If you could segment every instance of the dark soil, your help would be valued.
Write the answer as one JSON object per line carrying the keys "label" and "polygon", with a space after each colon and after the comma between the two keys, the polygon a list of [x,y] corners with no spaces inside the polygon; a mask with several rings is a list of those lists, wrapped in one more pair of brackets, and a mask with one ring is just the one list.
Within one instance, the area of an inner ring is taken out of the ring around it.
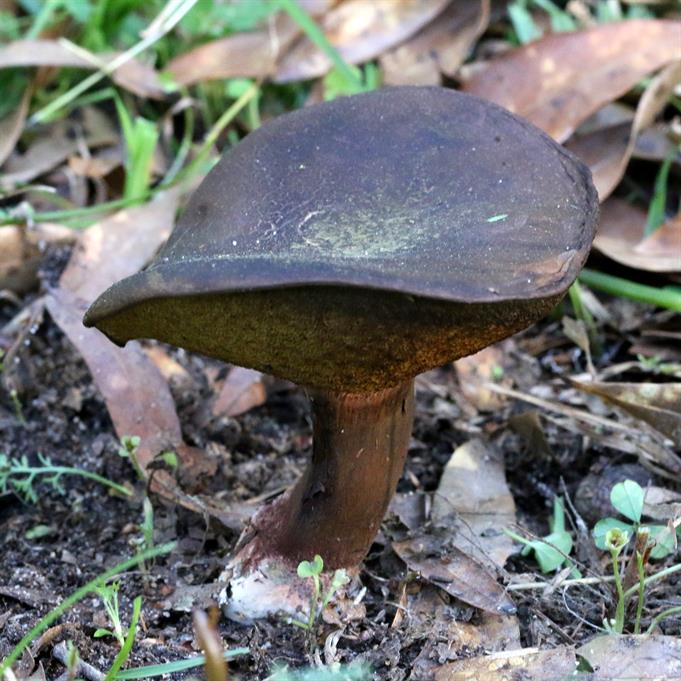
{"label": "dark soil", "polygon": [[[135,552],[141,536],[143,490],[129,462],[117,454],[119,445],[103,402],[82,359],[45,312],[44,320],[35,324],[5,368],[0,395],[0,453],[36,461],[39,453],[61,464],[84,468],[136,489],[134,502],[114,496],[92,481],[73,475],[62,479],[63,493],[38,483],[39,501],[29,505],[10,492],[0,496],[0,657],[5,656],[34,623],[73,590]],[[611,463],[634,463],[634,458],[592,443],[584,435],[544,424],[550,455],[545,454],[507,427],[509,417],[529,409],[516,401],[496,413],[474,413],[460,391],[452,367],[431,372],[419,386],[414,437],[399,492],[433,492],[454,448],[479,433],[503,449],[510,486],[519,510],[519,524],[538,534],[546,534],[554,494],[575,495],[579,482],[595,465],[598,471]],[[220,464],[211,484],[225,502],[232,505],[292,483],[304,465],[312,439],[306,396],[294,388],[278,390],[262,406],[234,419],[223,419],[200,427],[203,404],[212,390],[209,376],[223,369],[216,362],[171,350],[193,379],[173,388],[187,443],[208,449]],[[129,663],[130,667],[188,657],[197,651],[189,608],[178,603],[178,593],[216,579],[238,535],[219,524],[155,498],[155,543],[177,539],[179,547],[143,572],[126,573],[121,580],[121,611],[126,622],[135,596],[144,595],[143,626]],[[417,658],[436,664],[478,652],[470,649],[442,653],[423,629],[414,630],[405,624],[391,628],[406,567],[393,553],[387,530],[375,544],[364,569],[366,618],[346,625],[338,642],[336,659],[347,662],[361,657],[372,665],[377,679],[408,679]],[[546,646],[583,641],[595,632],[578,618],[600,624],[613,601],[609,589],[572,590],[567,598],[527,590],[512,594],[519,609],[522,646]],[[221,619],[219,632],[229,647],[248,646],[252,651],[229,665],[236,678],[264,679],[277,661],[297,667],[312,663],[313,643],[303,631],[277,620],[244,627]],[[583,370],[584,358],[562,334],[558,323],[548,321],[508,342],[504,371],[520,389],[555,379],[558,374]],[[84,660],[106,671],[119,648],[111,638],[92,638],[96,628],[108,625],[100,599],[88,596],[59,620],[53,639],[36,652],[50,680],[65,670],[49,653],[56,641],[72,639]],[[681,585],[680,579],[671,579],[651,595],[650,613],[673,601]],[[443,596],[450,617],[476,623],[476,610]],[[36,297],[20,302],[0,301],[0,329]],[[537,566],[529,559],[515,557],[506,565],[509,572],[533,573]],[[681,621],[677,618],[661,625],[666,634],[681,635]],[[0,337],[0,347],[8,351],[18,339],[16,333]],[[335,627],[323,624],[316,634],[320,647]],[[577,556],[588,561],[589,552],[578,546]],[[592,562],[587,568],[597,574],[602,566]],[[614,350],[626,358],[625,348],[620,345]],[[31,538],[39,527],[43,536]],[[394,517],[388,525],[400,526]]]}

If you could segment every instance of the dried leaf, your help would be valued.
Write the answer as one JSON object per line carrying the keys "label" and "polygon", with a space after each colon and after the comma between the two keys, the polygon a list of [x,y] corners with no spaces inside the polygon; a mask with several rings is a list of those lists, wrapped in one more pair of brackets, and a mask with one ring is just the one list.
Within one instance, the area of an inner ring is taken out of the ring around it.
{"label": "dried leaf", "polygon": [[407,565],[409,569],[419,574],[421,578],[442,589],[452,596],[473,606],[496,615],[515,613],[515,607],[506,594],[502,586],[497,583],[495,575],[486,567],[456,547],[446,546],[451,538],[449,532],[438,531],[437,533],[423,534],[407,540],[393,543],[393,548],[397,554]]}
{"label": "dried leaf", "polygon": [[88,304],[78,297],[76,291],[63,287],[50,292],[46,300],[48,310],[54,319],[76,347],[90,369],[93,379],[104,399],[118,436],[139,436],[141,441],[137,457],[145,470],[158,453],[166,449],[176,449],[181,442],[181,430],[174,403],[166,382],[136,342],[128,343],[125,348],[118,348],[96,329],[87,329],[82,324],[82,317]]}
{"label": "dried leaf", "polygon": [[30,88],[25,91],[18,107],[10,114],[0,121],[0,168],[13,150],[21,135],[28,110],[30,99]]}
{"label": "dried leaf", "polygon": [[565,141],[583,121],[605,104],[623,95],[646,75],[678,59],[681,40],[681,22],[658,20],[628,20],[570,33],[552,33],[539,40],[509,52],[491,62],[466,83],[466,91],[491,100],[526,118],[559,141]]}
{"label": "dried leaf", "polygon": [[437,588],[427,584],[422,584],[416,593],[412,593],[414,586],[405,584],[404,610],[398,610],[398,614],[408,613],[408,617],[402,618],[402,627],[410,638],[423,640],[425,644],[412,664],[411,679],[432,679],[434,670],[444,662],[460,658],[467,651],[481,648],[489,652],[516,648],[520,646],[520,634],[517,616],[500,616],[483,612],[476,616],[474,623],[461,620],[459,606],[455,603],[449,603],[450,599]]}
{"label": "dried leaf", "polygon": [[551,650],[539,651],[535,648],[496,652],[488,655],[459,660],[439,667],[432,678],[436,681],[501,681],[518,678],[524,681],[561,681],[574,677],[576,662],[574,651],[567,647],[560,647]]}
{"label": "dried leaf", "polygon": [[[93,70],[98,68],[97,63],[105,63],[116,58],[117,54],[93,54],[91,60],[67,47],[61,42],[54,40],[18,40],[0,47],[0,68],[41,66],[72,67]],[[164,89],[154,69],[140,61],[132,59],[118,68],[112,75],[113,80],[122,87],[141,97],[152,98],[163,98]]]}
{"label": "dried leaf", "polygon": [[661,272],[681,272],[681,215],[674,216],[649,236],[644,235],[647,217],[645,212],[618,198],[610,198],[602,207],[598,232],[594,242],[594,247],[612,259],[627,266],[646,271]]}
{"label": "dried leaf", "polygon": [[631,123],[625,122],[605,128],[598,129],[586,134],[577,134],[566,144],[567,148],[589,166],[600,200],[603,201],[610,195],[621,179],[631,152],[630,144],[631,134]]}
{"label": "dried leaf", "polygon": [[461,390],[468,401],[479,411],[495,411],[502,407],[505,401],[499,394],[486,389],[485,384],[495,379],[495,374],[503,369],[504,351],[500,345],[492,345],[475,354],[456,361],[454,366]]}
{"label": "dried leaf", "polygon": [[444,469],[437,491],[434,496],[431,517],[433,524],[446,527],[452,525],[452,515],[456,516],[453,523],[461,525],[453,538],[458,549],[485,563],[491,560],[496,567],[503,567],[507,559],[514,551],[513,541],[503,532],[503,528],[513,525],[516,521],[514,501],[506,482],[503,458],[496,450],[479,440],[472,440],[456,449]]}
{"label": "dried leaf", "polygon": [[623,409],[635,417],[646,422],[672,440],[677,446],[681,446],[681,383],[615,383],[583,382],[572,379],[572,383],[581,390],[598,396]]}
{"label": "dried leaf", "polygon": [[438,85],[441,80],[441,73],[453,77],[476,39],[487,27],[490,11],[489,0],[457,0],[450,4],[442,14],[438,16],[409,40],[381,56],[379,61],[385,85]]}
{"label": "dried leaf", "polygon": [[[300,34],[300,28],[285,12],[269,17],[267,26],[257,31],[238,33],[200,45],[172,59],[166,69],[176,83],[187,86],[200,82],[212,80],[239,77],[263,78],[273,74],[278,61]],[[329,0],[306,0],[299,2],[313,17],[324,13],[333,3]]]}
{"label": "dried leaf", "polygon": [[238,367],[233,367],[222,385],[217,398],[212,408],[213,417],[224,416],[233,417],[244,413],[257,406],[264,404],[267,398],[267,394],[261,373],[255,370]]}
{"label": "dried leaf", "polygon": [[152,201],[140,206],[121,210],[87,229],[83,234],[60,281],[61,287],[67,289],[88,303],[116,281],[137,272],[148,262],[168,236],[173,226],[181,192],[178,188],[159,193]]}
{"label": "dried leaf", "polygon": [[596,672],[589,677],[590,681],[619,681],[623,679],[638,679],[661,680],[681,677],[681,639],[673,636],[597,636],[577,649],[578,654],[585,658]]}
{"label": "dried leaf", "polygon": [[61,225],[45,223],[41,223],[29,228],[11,225],[0,227],[0,290],[5,289],[20,293],[28,291],[37,284],[37,271],[41,262],[45,244],[69,244],[75,241],[77,234],[72,230]]}
{"label": "dried leaf", "polygon": [[278,60],[299,34],[299,29],[288,16],[281,14],[273,18],[271,28],[245,33],[237,33],[224,38],[202,44],[172,59],[166,69],[176,83],[187,86],[200,82],[212,80],[239,77],[263,78],[270,75],[274,72]]}
{"label": "dried leaf", "polygon": [[[439,14],[447,4],[448,0],[421,0],[417,2],[396,2],[392,0],[347,0],[328,11],[321,20],[321,27],[331,43],[348,63],[357,64],[374,58],[390,48],[408,38]],[[286,55],[281,61],[276,72],[275,82],[286,82],[310,79],[324,75],[333,67],[330,61],[307,37],[303,37]]]}
{"label": "dried leaf", "polygon": [[589,165],[601,202],[611,194],[623,176],[629,161],[636,147],[637,140],[643,130],[652,124],[659,113],[664,109],[675,87],[681,80],[681,62],[670,64],[652,79],[640,99],[631,125],[623,123],[596,130],[581,136],[577,135],[565,146]]}
{"label": "dried leaf", "polygon": [[33,142],[26,152],[21,155],[13,154],[4,165],[5,174],[0,175],[0,187],[9,188],[29,181],[49,171],[66,160],[69,156],[78,152],[82,144],[90,148],[118,143],[119,136],[107,115],[93,107],[84,107],[79,110],[81,114],[79,121],[71,118],[46,126],[44,130]]}
{"label": "dried leaf", "polygon": [[82,323],[82,316],[90,302],[114,282],[139,270],[152,256],[170,233],[179,199],[179,190],[175,189],[161,194],[147,204],[124,210],[104,219],[83,232],[67,266],[60,279],[60,287],[47,296],[47,306],[52,316],[83,356],[105,401],[118,436],[135,435],[140,437],[141,442],[138,456],[143,467],[147,466],[160,451],[176,448],[182,441],[180,425],[166,381],[136,342],[119,349],[95,329],[86,329]]}

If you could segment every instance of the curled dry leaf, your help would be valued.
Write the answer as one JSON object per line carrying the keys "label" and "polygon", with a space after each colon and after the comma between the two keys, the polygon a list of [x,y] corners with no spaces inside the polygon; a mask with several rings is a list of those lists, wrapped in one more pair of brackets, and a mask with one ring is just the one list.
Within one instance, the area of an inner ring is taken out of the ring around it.
{"label": "curled dry leaf", "polygon": [[636,148],[637,141],[644,129],[652,125],[658,115],[665,107],[676,86],[681,80],[681,62],[670,64],[651,80],[640,99],[634,116],[632,120],[594,130],[584,135],[577,135],[568,142],[567,147],[589,165],[601,202],[611,194],[623,176],[629,161]]}
{"label": "curled dry leaf", "polygon": [[467,82],[465,91],[491,100],[526,118],[559,141],[565,141],[583,121],[605,104],[621,96],[648,74],[678,60],[681,41],[681,22],[660,20],[628,20],[570,33],[555,33],[505,54],[491,62]]}
{"label": "curled dry leaf", "polygon": [[681,383],[617,383],[583,382],[572,379],[571,382],[580,389],[597,396],[623,409],[635,417],[644,421],[673,441],[677,446],[681,446]]}
{"label": "curled dry leaf", "polygon": [[30,99],[30,88],[25,91],[18,107],[8,115],[0,121],[0,168],[12,152],[21,135],[28,110]]}
{"label": "curled dry leaf", "polygon": [[438,488],[434,496],[431,517],[433,524],[437,526],[458,528],[452,538],[457,548],[486,564],[490,561],[496,568],[503,568],[507,558],[514,552],[513,541],[503,532],[503,528],[514,525],[516,521],[514,501],[506,482],[503,458],[495,449],[479,440],[472,440],[457,448],[450,458],[442,474]]}
{"label": "curled dry leaf", "polygon": [[452,78],[465,59],[476,38],[484,32],[489,21],[490,9],[489,0],[457,0],[450,3],[443,13],[438,16],[406,42],[381,55],[380,62],[384,85],[438,85],[441,80],[441,73]]}
{"label": "curled dry leaf", "polygon": [[[76,51],[67,47],[64,43],[54,40],[18,40],[0,47],[0,68],[41,66],[72,67],[93,70],[98,69],[100,64],[116,59],[117,54],[92,54],[91,58],[87,58],[83,49]],[[152,98],[163,98],[164,89],[155,70],[142,62],[132,59],[116,69],[112,75],[113,80],[122,87],[141,97]]]}
{"label": "curled dry leaf", "polygon": [[681,272],[681,214],[672,218],[648,236],[644,235],[647,217],[645,212],[619,198],[610,198],[602,206],[598,233],[594,241],[595,248],[612,259],[627,266],[642,270],[656,272]]}
{"label": "curled dry leaf", "polygon": [[18,293],[23,293],[34,287],[37,283],[37,274],[45,244],[65,245],[73,243],[77,236],[74,231],[61,225],[46,223],[41,223],[29,228],[11,225],[0,227],[0,290],[8,290]]}
{"label": "curled dry leaf", "polygon": [[515,613],[515,607],[490,569],[456,547],[451,546],[450,532],[438,530],[428,534],[422,533],[412,538],[392,544],[393,549],[409,568],[423,579],[440,588],[455,598],[494,615],[510,615]]}
{"label": "curled dry leaf", "polygon": [[[331,43],[348,63],[357,64],[374,58],[408,38],[439,14],[447,4],[448,0],[421,0],[417,2],[396,2],[392,0],[347,0],[328,11],[321,20],[321,27]],[[333,67],[330,61],[307,37],[303,37],[286,55],[280,62],[274,80],[279,83],[316,78],[325,74]]]}

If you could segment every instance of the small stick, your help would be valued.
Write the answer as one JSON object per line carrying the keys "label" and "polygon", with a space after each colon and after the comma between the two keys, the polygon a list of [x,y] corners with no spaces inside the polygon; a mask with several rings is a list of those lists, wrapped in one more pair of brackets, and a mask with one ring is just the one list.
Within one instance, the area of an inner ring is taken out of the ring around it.
{"label": "small stick", "polygon": [[[90,664],[79,659],[76,668],[76,674],[81,675],[89,681],[104,681],[105,675]],[[67,648],[65,642],[61,642],[52,649],[52,656],[61,663],[68,667],[69,661]],[[69,678],[69,671],[60,676],[58,680]]]}

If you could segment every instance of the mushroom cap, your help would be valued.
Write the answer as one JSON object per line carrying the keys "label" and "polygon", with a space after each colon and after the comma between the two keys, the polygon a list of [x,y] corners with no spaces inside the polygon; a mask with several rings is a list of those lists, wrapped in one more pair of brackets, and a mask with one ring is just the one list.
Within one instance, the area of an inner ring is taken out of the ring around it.
{"label": "mushroom cap", "polygon": [[278,117],[252,133],[222,158],[196,191],[166,245],[144,271],[120,281],[103,293],[86,312],[85,325],[98,327],[119,345],[133,338],[152,337],[237,364],[255,368],[315,387],[359,393],[381,389],[480,349],[531,324],[552,308],[576,277],[588,253],[597,223],[598,203],[588,168],[544,133],[500,107],[470,95],[435,87],[400,87],[342,98]]}

